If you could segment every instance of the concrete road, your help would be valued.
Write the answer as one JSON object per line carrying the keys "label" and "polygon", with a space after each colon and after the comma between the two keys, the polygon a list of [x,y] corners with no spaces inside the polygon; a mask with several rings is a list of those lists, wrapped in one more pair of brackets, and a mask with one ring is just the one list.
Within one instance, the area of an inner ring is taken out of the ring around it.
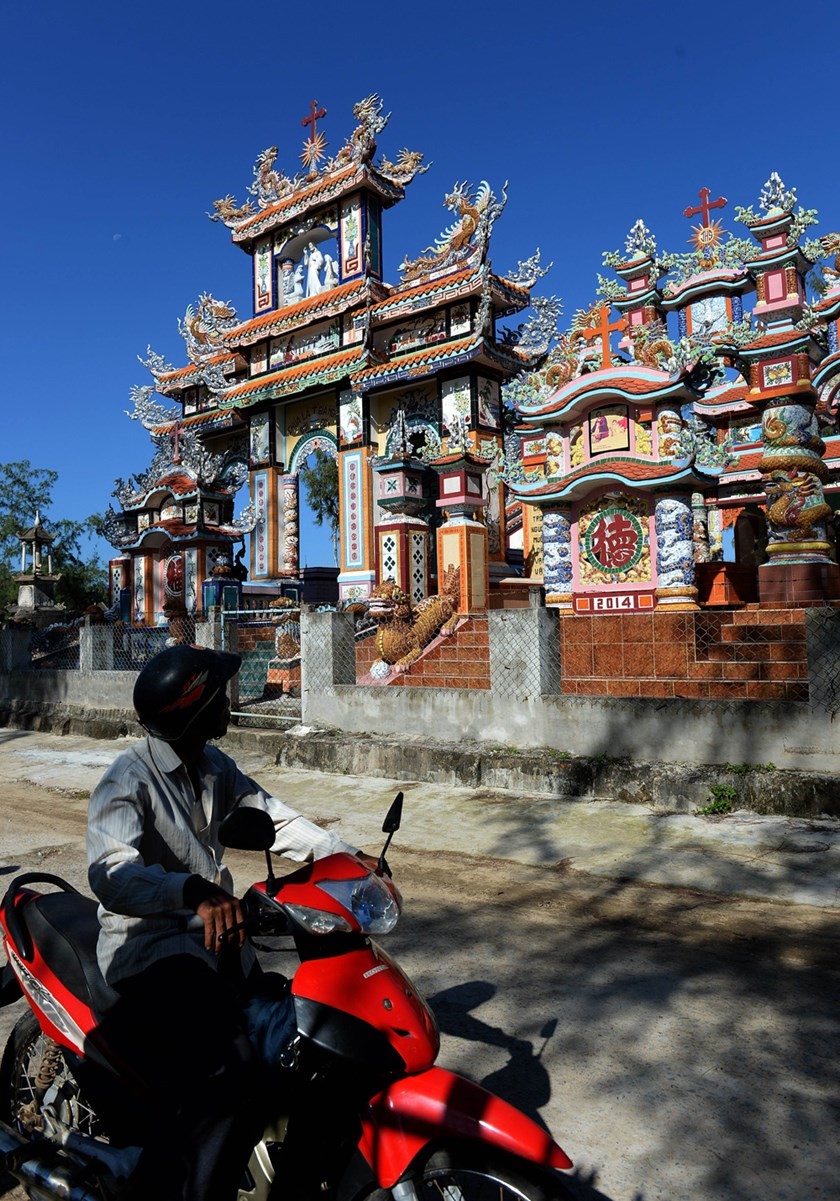
{"label": "concrete road", "polygon": [[[840,824],[738,815],[719,821],[655,814],[637,806],[578,803],[312,773],[281,773],[251,756],[242,765],[292,804],[366,848],[379,849],[381,817],[398,786],[407,795],[403,823],[389,858],[403,893],[406,912],[387,944],[432,1002],[444,1035],[440,1062],[483,1082],[546,1123],[575,1161],[574,1184],[581,1198],[620,1201],[728,1201],[837,1198],[838,966]],[[0,875],[41,867],[84,886],[83,838],[87,794],[107,763],[126,744],[0,730]],[[244,887],[261,872],[258,857],[231,856],[238,885]],[[20,1013],[20,1004],[0,1013],[0,1038]]]}

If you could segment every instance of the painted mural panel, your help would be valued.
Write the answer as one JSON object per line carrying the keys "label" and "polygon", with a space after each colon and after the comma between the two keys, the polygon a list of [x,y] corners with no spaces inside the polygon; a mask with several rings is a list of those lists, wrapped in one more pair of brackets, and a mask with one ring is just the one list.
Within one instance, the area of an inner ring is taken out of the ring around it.
{"label": "painted mural panel", "polygon": [[590,456],[594,456],[602,453],[627,451],[629,447],[629,430],[628,407],[624,405],[612,405],[593,410],[588,419]]}
{"label": "painted mural panel", "polygon": [[695,334],[705,335],[726,330],[729,321],[725,296],[714,296],[701,299],[690,306],[692,330]]}
{"label": "painted mural panel", "polygon": [[354,197],[342,203],[341,210],[340,232],[341,236],[341,273],[343,278],[358,274],[361,269],[361,205],[358,197]]}
{"label": "painted mural panel", "polygon": [[141,625],[145,620],[146,592],[146,556],[138,555],[133,562],[133,621]]}
{"label": "painted mural panel", "polygon": [[250,428],[250,460],[251,466],[261,466],[268,462],[270,457],[270,414],[266,412],[255,414],[251,417]]}
{"label": "painted mural panel", "polygon": [[339,403],[339,416],[340,436],[342,443],[352,443],[358,441],[362,435],[362,397],[349,390],[340,392]]}
{"label": "painted mural panel", "polygon": [[649,583],[652,579],[649,528],[648,501],[621,494],[598,498],[580,510],[578,521],[578,575],[581,586]]}
{"label": "painted mural panel", "polygon": [[273,296],[272,262],[271,239],[265,239],[257,244],[254,256],[254,307],[256,314],[272,308]]}
{"label": "painted mural panel", "polygon": [[322,323],[311,328],[271,340],[269,366],[273,369],[294,363],[303,359],[327,353],[338,348],[340,344],[340,328],[338,320],[326,323]]}
{"label": "painted mural panel", "polygon": [[263,373],[268,369],[268,342],[264,341],[251,349],[250,356],[250,372],[251,376]]}
{"label": "painted mural panel", "polygon": [[499,382],[495,380],[482,377],[479,377],[477,383],[478,409],[478,424],[494,429],[498,429],[500,420],[500,407],[501,403]]}
{"label": "painted mural panel", "polygon": [[375,343],[376,349],[391,354],[400,354],[419,346],[423,346],[446,340],[445,313],[439,312],[410,317],[396,327],[389,328],[376,336]]}
{"label": "painted mural panel", "polygon": [[197,547],[186,548],[183,554],[184,566],[184,603],[188,613],[194,613],[197,607],[198,587]]}
{"label": "painted mural panel", "polygon": [[469,377],[465,376],[446,381],[442,385],[442,418],[444,429],[447,435],[452,435],[470,425],[470,407],[471,397]]}
{"label": "painted mural panel", "polygon": [[468,303],[465,303],[454,306],[451,311],[450,326],[451,337],[461,336],[470,332],[472,323],[471,322],[470,307]]}
{"label": "painted mural panel", "polygon": [[182,554],[179,552],[171,555],[163,561],[161,573],[164,595],[169,598],[182,599],[184,590],[184,562]]}

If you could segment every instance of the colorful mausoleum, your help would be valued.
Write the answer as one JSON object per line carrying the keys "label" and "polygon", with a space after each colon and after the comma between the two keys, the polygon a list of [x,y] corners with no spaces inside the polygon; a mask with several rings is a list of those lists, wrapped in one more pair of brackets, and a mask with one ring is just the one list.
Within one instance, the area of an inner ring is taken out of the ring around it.
{"label": "colorful mausoleum", "polygon": [[[492,229],[506,202],[487,185],[456,184],[443,199],[453,221],[427,250],[402,262],[397,286],[383,281],[382,248],[384,216],[423,168],[421,154],[404,150],[392,161],[375,153],[387,120],[376,95],[355,105],[356,128],[334,157],[326,158],[322,110],[312,104],[303,156],[305,173],[289,177],[278,168],[276,146],[258,156],[250,200],[238,206],[231,195],[215,203],[213,217],[229,227],[233,242],[251,258],[254,315],[242,321],[231,307],[204,294],[180,324],[190,364],[176,369],[148,352],[154,385],[135,390],[135,415],[145,422],[160,450],[141,487],[117,488],[123,512],[109,516],[122,555],[111,568],[134,589],[133,612],[141,613],[137,596],[161,595],[174,547],[185,563],[183,601],[189,612],[201,603],[194,584],[222,539],[242,539],[249,530],[251,585],[283,587],[300,577],[299,486],[301,468],[315,449],[337,460],[341,506],[339,598],[352,602],[392,579],[416,602],[435,590],[447,567],[458,567],[459,604],[466,610],[487,608],[491,583],[511,575],[509,516],[498,461],[503,436],[502,389],[524,367],[535,367],[549,346],[541,311],[515,335],[497,333],[497,322],[531,306],[530,286],[543,274],[538,253],[504,276],[491,270],[488,254]],[[233,465],[246,467],[252,506],[247,527],[213,489],[235,481]],[[212,480],[175,447],[186,440],[219,463]],[[175,473],[184,498],[192,485],[190,515],[166,483]],[[207,522],[207,501],[216,505],[217,523]],[[151,397],[154,391],[175,404],[170,410]],[[167,514],[173,504],[180,509],[176,526]],[[143,514],[142,534],[133,514]]]}
{"label": "colorful mausoleum", "polygon": [[[736,210],[751,238],[730,237],[709,211],[727,204],[704,188],[686,216],[700,216],[689,255],[659,255],[648,228],[638,220],[622,252],[603,256],[619,280],[600,278],[600,301],[577,315],[536,371],[521,375],[507,393],[515,408],[515,435],[507,440],[506,482],[524,510],[526,560],[543,576],[547,603],[571,612],[640,611],[757,602],[780,605],[840,598],[833,523],[840,461],[835,402],[840,381],[837,330],[840,296],[836,267],[815,271],[817,262],[840,248],[836,235],[805,242],[802,235],[816,220],[816,213],[796,207],[796,196],[773,174],[762,192],[759,209]],[[809,284],[821,299],[808,304]]]}
{"label": "colorful mausoleum", "polygon": [[[300,579],[299,484],[301,470],[316,449],[337,460],[340,510],[339,600],[352,603],[393,582],[414,604],[446,586],[461,614],[524,601],[516,576],[544,589],[546,603],[568,613],[637,612],[765,603],[781,605],[840,599],[834,528],[840,465],[837,401],[840,384],[840,269],[824,260],[840,251],[840,235],[805,239],[816,219],[774,173],[761,193],[758,209],[735,209],[747,237],[724,231],[724,198],[700,189],[689,253],[661,254],[643,220],[633,226],[623,251],[603,256],[614,276],[599,279],[597,300],[559,330],[560,302],[530,295],[542,275],[539,252],[502,275],[490,269],[491,232],[505,205],[506,189],[456,184],[443,199],[452,221],[424,252],[402,259],[399,284],[384,280],[382,251],[385,217],[424,167],[421,154],[403,149],[393,162],[376,149],[388,120],[376,95],[354,106],[355,128],[333,157],[326,155],[325,111],[312,103],[300,174],[283,173],[275,146],[260,154],[245,204],[226,195],[211,213],[251,261],[254,314],[246,318],[205,293],[180,322],[188,363],[176,369],[148,351],[152,385],[134,390],[135,411],[158,449],[149,471],[116,489],[122,510],[109,512],[109,534],[121,553],[111,564],[112,587],[130,591],[133,620],[150,623],[168,606],[198,612],[207,582],[230,575],[248,535],[250,584],[279,592]],[[247,479],[251,502],[236,519],[233,497]],[[517,328],[504,322],[530,308],[531,318]]]}

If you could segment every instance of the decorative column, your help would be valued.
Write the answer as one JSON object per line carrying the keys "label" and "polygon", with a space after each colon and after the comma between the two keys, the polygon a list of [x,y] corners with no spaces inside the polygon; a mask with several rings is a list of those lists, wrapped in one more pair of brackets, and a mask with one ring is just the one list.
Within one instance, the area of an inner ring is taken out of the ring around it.
{"label": "decorative column", "polygon": [[542,535],[544,585],[546,604],[562,611],[573,611],[572,589],[572,555],[571,544],[572,530],[571,511],[567,509],[546,509],[543,514]]}
{"label": "decorative column", "polygon": [[526,578],[532,578],[538,581],[542,580],[544,575],[543,552],[543,511],[541,507],[522,501],[524,566]]}
{"label": "decorative column", "polygon": [[299,475],[294,474],[282,476],[282,560],[279,574],[286,577],[297,577],[300,569],[299,556]]}
{"label": "decorative column", "polygon": [[706,508],[703,494],[698,492],[691,495],[692,528],[694,559],[695,563],[708,563],[711,559]]}
{"label": "decorative column", "polygon": [[274,466],[266,466],[250,472],[251,500],[254,506],[256,522],[251,535],[250,579],[255,582],[270,581],[282,574],[284,565],[281,550],[283,544],[282,513],[284,499],[283,488],[286,479],[295,477],[285,477]]}
{"label": "decorative column", "polygon": [[378,504],[387,516],[376,528],[377,550],[377,585],[392,579],[416,604],[429,595],[430,557],[430,534],[428,521],[420,515],[430,502],[424,495],[425,466],[405,455],[374,462]]}
{"label": "decorative column", "polygon": [[373,474],[370,468],[371,451],[368,446],[341,451],[339,457],[339,485],[341,548],[340,555],[341,570],[338,578],[339,598],[345,602],[369,596],[375,580],[373,537]]}
{"label": "decorative column", "polygon": [[437,532],[438,588],[441,593],[447,588],[447,575],[457,568],[459,589],[458,612],[464,614],[486,612],[489,599],[489,562],[487,529],[475,516],[488,503],[484,495],[483,476],[489,465],[489,461],[464,451],[432,464],[440,479],[440,498],[435,504],[446,511],[447,519]]}
{"label": "decorative column", "polygon": [[692,508],[690,495],[670,495],[657,497],[655,507],[656,556],[658,577],[656,592],[659,607],[673,611],[698,609],[695,577]]}
{"label": "decorative column", "polygon": [[819,435],[814,403],[788,403],[766,406],[763,417],[764,453],[757,467],[763,473],[768,527],[767,562],[759,567],[760,594],[762,601],[772,603],[813,600],[840,594],[840,569],[829,557],[830,546],[827,531],[827,520],[832,514],[831,506],[825,502],[822,486],[830,473],[822,458],[826,445]]}

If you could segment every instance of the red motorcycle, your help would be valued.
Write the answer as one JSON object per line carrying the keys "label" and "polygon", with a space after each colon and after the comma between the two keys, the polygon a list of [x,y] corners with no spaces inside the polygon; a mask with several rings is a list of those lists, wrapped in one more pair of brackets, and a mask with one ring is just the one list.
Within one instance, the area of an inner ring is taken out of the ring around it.
{"label": "red motorcycle", "polygon": [[[268,850],[276,834],[267,813],[252,809],[238,809],[222,823],[222,842],[240,850],[265,850],[269,874],[242,898],[249,938],[265,952],[265,940],[290,935],[301,962],[290,983],[298,1034],[284,1050],[283,1095],[292,1099],[253,1152],[239,1192],[240,1201],[265,1201],[277,1193],[313,1201],[432,1201],[554,1201],[571,1196],[558,1172],[573,1164],[545,1130],[511,1105],[464,1078],[435,1066],[440,1040],[433,1013],[395,962],[368,936],[388,933],[398,920],[402,903],[384,856],[400,823],[402,797],[399,793],[382,827],[388,838],[375,870],[348,854],[334,854],[275,879]],[[0,1006],[25,996],[30,1008],[15,1025],[0,1065],[0,1164],[39,1198],[51,1201],[111,1201],[136,1165],[144,1131],[155,1116],[143,1102],[143,1086],[115,1057],[101,1031],[102,1018],[116,998],[98,970],[95,951],[99,927],[95,903],[57,877],[29,872],[14,879],[0,907],[7,963],[0,978]],[[60,890],[46,893],[35,887],[45,883]],[[266,976],[283,988],[283,977]]]}

